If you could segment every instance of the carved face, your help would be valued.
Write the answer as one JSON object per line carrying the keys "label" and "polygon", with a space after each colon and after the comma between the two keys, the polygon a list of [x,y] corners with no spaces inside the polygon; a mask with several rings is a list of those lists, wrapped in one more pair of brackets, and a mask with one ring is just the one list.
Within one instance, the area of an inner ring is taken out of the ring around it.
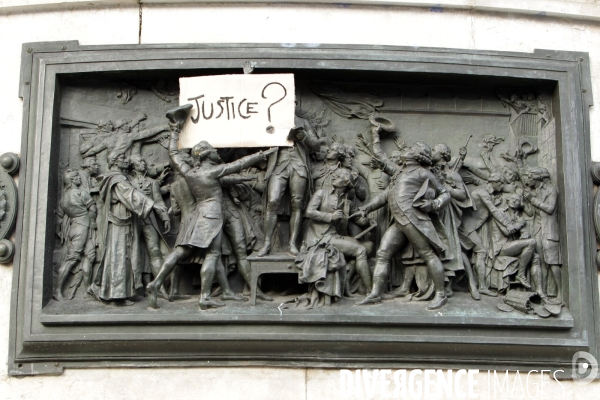
{"label": "carved face", "polygon": [[517,177],[516,173],[512,170],[508,168],[505,168],[504,171],[504,176],[507,183],[511,183],[515,181],[516,181]]}
{"label": "carved face", "polygon": [[212,146],[208,152],[208,156],[207,158],[215,163],[222,163],[222,159],[220,157],[218,153]]}
{"label": "carved face", "polygon": [[86,162],[85,166],[86,166],[92,176],[97,174],[99,171],[99,166],[96,160],[94,159],[91,160]]}
{"label": "carved face", "polygon": [[415,157],[417,153],[413,147],[411,146],[407,146],[399,152],[399,156],[402,161],[405,161],[414,160]]}
{"label": "carved face", "polygon": [[325,146],[321,146],[317,152],[315,152],[315,157],[316,161],[323,161],[326,159],[328,151],[328,148]]}
{"label": "carved face", "polygon": [[342,155],[344,150],[341,145],[337,143],[333,143],[333,145],[331,146],[327,152],[327,159],[330,160],[336,160],[340,159]]}
{"label": "carved face", "polygon": [[503,182],[501,181],[497,181],[493,182],[490,182],[491,185],[494,191],[494,192],[498,192],[502,190],[503,184]]}
{"label": "carved face", "polygon": [[129,161],[126,157],[125,155],[121,154],[116,159],[116,163],[117,167],[121,169],[125,169],[129,168]]}
{"label": "carved face", "polygon": [[132,160],[133,164],[135,170],[139,172],[145,172],[147,169],[147,165],[144,159],[139,157],[137,157]]}
{"label": "carved face", "polygon": [[347,174],[339,173],[334,173],[332,177],[332,181],[331,182],[333,187],[336,188],[345,188],[350,185],[350,181],[348,179]]}
{"label": "carved face", "polygon": [[345,156],[342,162],[342,166],[346,168],[348,168],[352,167],[354,156],[355,158],[355,154],[353,149],[347,149]]}
{"label": "carved face", "polygon": [[525,185],[529,187],[533,187],[535,186],[534,181],[529,175],[528,173],[524,174],[523,173],[522,180],[524,184]]}
{"label": "carved face", "polygon": [[71,181],[73,185],[77,187],[80,186],[82,182],[81,179],[80,175],[78,173],[74,173],[71,178]]}
{"label": "carved face", "polygon": [[507,200],[507,202],[508,206],[512,209],[520,209],[522,206],[522,204],[520,196],[509,196]]}
{"label": "carved face", "polygon": [[399,151],[393,151],[390,157],[389,158],[392,162],[398,165],[400,165],[402,162],[401,152]]}

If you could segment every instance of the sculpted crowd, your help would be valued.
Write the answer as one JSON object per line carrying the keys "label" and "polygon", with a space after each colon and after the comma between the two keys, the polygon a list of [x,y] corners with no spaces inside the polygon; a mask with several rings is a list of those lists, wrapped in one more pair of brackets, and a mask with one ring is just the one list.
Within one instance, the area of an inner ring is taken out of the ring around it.
{"label": "sculpted crowd", "polygon": [[[171,123],[145,130],[138,125],[143,120],[99,121],[97,136],[81,144],[82,169],[63,172],[64,185],[57,213],[60,218],[61,257],[53,297],[59,301],[73,298],[72,275],[81,270],[80,284],[88,298],[118,305],[131,305],[135,297],[145,295],[151,307],[158,308],[159,297],[169,301],[188,298],[179,292],[183,269],[190,264],[200,264],[200,309],[225,306],[224,301],[243,301],[248,299],[231,288],[227,275],[234,267],[250,286],[253,257],[266,259],[282,251],[295,261],[299,282],[308,284],[308,293],[295,301],[305,300],[309,307],[323,306],[358,295],[355,305],[377,304],[386,299],[409,296],[417,300],[429,300],[428,310],[442,308],[458,287],[468,289],[473,300],[517,290],[537,293],[548,304],[562,304],[561,259],[557,213],[558,192],[547,169],[529,165],[526,152],[494,155],[494,147],[504,139],[486,136],[480,156],[485,169],[465,164],[466,144],[453,160],[451,148],[441,142],[432,146],[422,142],[408,144],[392,134],[394,124],[379,115],[372,115],[370,134],[358,134],[356,143],[342,143],[336,138],[319,137],[309,120],[296,116],[295,127],[289,134],[295,145],[247,154],[249,150],[229,149],[218,152],[207,142],[200,142],[191,149],[178,150],[181,122],[176,118],[177,109],[167,115]],[[160,140],[168,147],[170,166],[149,166],[141,154],[141,145]],[[169,232],[174,218],[180,219],[175,244],[169,247],[163,235]],[[289,244],[277,243],[283,220],[289,221]],[[98,175],[97,156],[106,149],[108,172]],[[382,149],[381,140],[393,140],[397,150],[388,155]],[[357,162],[357,151],[370,157],[369,163]],[[265,302],[273,299],[258,288],[257,297]],[[163,184],[171,170],[174,175],[170,184]],[[214,291],[215,282],[222,290]]]}

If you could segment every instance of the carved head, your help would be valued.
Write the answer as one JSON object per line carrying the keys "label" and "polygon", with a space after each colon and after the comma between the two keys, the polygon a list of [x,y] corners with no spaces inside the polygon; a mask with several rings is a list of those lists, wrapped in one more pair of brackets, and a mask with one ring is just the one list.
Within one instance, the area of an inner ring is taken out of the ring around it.
{"label": "carved head", "polygon": [[331,146],[327,152],[327,160],[335,161],[336,160],[341,160],[345,154],[345,149],[344,145],[338,142],[333,142]]}
{"label": "carved head", "polygon": [[144,158],[138,155],[131,157],[131,161],[133,165],[134,170],[138,172],[146,172],[147,170],[147,164]]}
{"label": "carved head", "polygon": [[99,131],[108,132],[112,132],[114,129],[114,125],[112,121],[110,120],[101,120],[97,122],[98,129]]}
{"label": "carved head", "polygon": [[122,170],[124,170],[129,168],[129,161],[125,155],[126,154],[123,154],[111,153],[108,158],[108,163],[109,167],[115,166]]}
{"label": "carved head", "polygon": [[403,160],[408,160],[412,159],[416,161],[423,166],[428,166],[432,165],[431,154],[431,148],[427,144],[423,142],[417,141],[412,146],[408,146],[401,151],[401,156]]}
{"label": "carved head", "polygon": [[508,165],[502,168],[503,173],[506,183],[511,183],[515,182],[518,178],[518,172],[515,167]]}
{"label": "carved head", "polygon": [[503,186],[504,182],[504,178],[502,174],[496,172],[492,172],[494,173],[491,173],[488,179],[488,183],[490,184],[494,191],[495,192],[497,192],[501,190]]}
{"label": "carved head", "polygon": [[116,129],[117,129],[121,132],[127,133],[131,132],[131,125],[132,121],[133,120],[124,118],[116,121],[115,126],[116,124]]}
{"label": "carved head", "polygon": [[314,155],[315,161],[321,162],[325,160],[329,149],[325,146],[321,146],[318,151],[314,152]]}
{"label": "carved head", "polygon": [[398,165],[400,165],[402,162],[402,153],[398,150],[396,150],[392,152],[390,157],[389,158],[392,162]]}
{"label": "carved head", "polygon": [[431,151],[431,159],[434,164],[441,161],[448,162],[451,160],[451,149],[447,145],[443,143],[439,143],[434,146]]}
{"label": "carved head", "polygon": [[347,145],[345,145],[345,150],[344,159],[341,165],[345,168],[351,168],[356,154],[355,151],[354,147]]}
{"label": "carved head", "polygon": [[99,171],[99,166],[95,157],[93,155],[92,157],[88,157],[83,160],[82,168],[88,170],[90,175],[92,176],[96,175]]}
{"label": "carved head", "polygon": [[338,168],[333,172],[332,177],[332,186],[335,188],[344,188],[352,186],[352,176],[350,172],[346,169],[342,168]]}
{"label": "carved head", "polygon": [[201,141],[192,148],[192,157],[197,158],[199,162],[201,162],[206,159],[208,159],[216,163],[222,162],[216,150],[209,143],[205,141]]}
{"label": "carved head", "polygon": [[69,188],[73,186],[78,187],[81,185],[81,178],[79,174],[76,170],[68,169],[63,173],[63,183],[65,187],[65,188]]}
{"label": "carved head", "polygon": [[510,208],[516,210],[520,209],[523,207],[521,194],[513,193],[509,194],[506,198],[507,203]]}
{"label": "carved head", "polygon": [[550,176],[549,172],[546,168],[540,167],[532,167],[526,172],[530,182],[530,186],[535,187],[539,186],[543,182],[547,182],[550,180]]}

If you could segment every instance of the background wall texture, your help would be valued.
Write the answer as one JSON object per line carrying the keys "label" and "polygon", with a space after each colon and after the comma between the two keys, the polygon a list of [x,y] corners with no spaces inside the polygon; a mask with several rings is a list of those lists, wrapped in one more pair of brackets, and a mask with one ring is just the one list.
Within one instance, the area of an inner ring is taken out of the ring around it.
{"label": "background wall texture", "polygon": [[[223,3],[198,0],[176,5],[168,1],[103,0],[95,1],[63,0],[0,0],[0,47],[3,51],[0,73],[0,152],[20,152],[22,103],[18,96],[21,43],[26,42],[66,40],[78,40],[83,45],[106,44],[196,43],[329,43],[413,46],[530,52],[537,48],[589,52],[595,103],[600,105],[600,0],[594,0],[451,0],[434,3],[427,1],[358,0],[336,4],[321,4],[311,1],[292,4],[270,4],[251,1]],[[209,396],[224,399],[339,399],[340,370],[289,368],[94,369],[90,370],[68,370],[60,377],[8,378],[6,370],[12,267],[7,265],[0,268],[0,399],[63,399],[67,398],[102,399],[163,398],[194,399]],[[546,384],[543,395],[531,385],[539,384],[539,380],[530,382],[530,392],[514,391],[512,398],[544,398],[583,399],[600,397],[600,381],[581,387],[570,381]],[[593,161],[600,161],[600,106],[590,109]],[[489,390],[482,375],[476,391],[478,398],[508,398]],[[362,390],[351,398],[368,398]],[[516,374],[510,374],[510,386],[516,381]]]}

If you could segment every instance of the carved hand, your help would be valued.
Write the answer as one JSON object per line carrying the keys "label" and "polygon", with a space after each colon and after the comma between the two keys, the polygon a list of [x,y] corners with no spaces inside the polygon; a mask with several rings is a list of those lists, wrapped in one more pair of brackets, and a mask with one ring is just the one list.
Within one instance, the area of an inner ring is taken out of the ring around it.
{"label": "carved hand", "polygon": [[393,140],[396,145],[400,150],[405,148],[406,146],[404,139],[403,139],[398,136],[394,136]]}
{"label": "carved hand", "polygon": [[462,158],[463,157],[467,155],[467,148],[465,147],[461,147],[459,150],[459,154]]}
{"label": "carved hand", "polygon": [[338,209],[331,214],[331,218],[333,222],[334,221],[342,219],[344,216],[344,215],[343,211]]}
{"label": "carved hand", "polygon": [[165,220],[164,223],[164,229],[165,229],[163,233],[165,234],[170,232],[171,228],[171,224],[169,220]]}
{"label": "carved hand", "polygon": [[431,200],[425,200],[423,206],[422,204],[419,208],[424,211],[428,213],[434,211],[434,202]]}
{"label": "carved hand", "polygon": [[382,161],[374,157],[372,157],[370,162],[371,168],[383,170],[385,167],[385,163]]}
{"label": "carved hand", "polygon": [[385,190],[388,185],[387,184],[384,180],[380,179],[376,182],[377,186],[380,190]]}

